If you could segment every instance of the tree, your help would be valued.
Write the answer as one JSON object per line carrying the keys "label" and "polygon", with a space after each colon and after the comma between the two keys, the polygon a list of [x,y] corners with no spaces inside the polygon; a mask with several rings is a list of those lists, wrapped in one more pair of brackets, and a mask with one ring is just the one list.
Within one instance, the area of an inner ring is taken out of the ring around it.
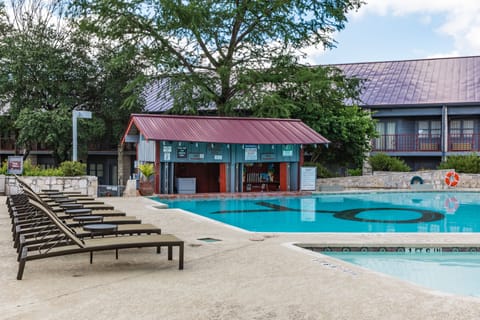
{"label": "tree", "polygon": [[115,61],[121,56],[121,61],[126,62],[125,48],[117,49],[110,43],[98,41],[79,29],[75,22],[65,20],[63,3],[59,1],[15,0],[11,2],[13,16],[7,15],[5,7],[0,7],[0,103],[9,105],[8,116],[9,120],[17,131],[17,147],[25,150],[24,157],[28,155],[32,144],[42,143],[49,149],[53,150],[53,156],[58,163],[68,159],[71,151],[72,131],[71,126],[72,110],[77,109],[94,111],[93,119],[79,122],[79,145],[84,146],[80,153],[86,153],[86,144],[101,141],[106,145],[116,145],[120,138],[120,126],[123,130],[131,111],[141,111],[141,104],[137,100],[131,101],[129,109],[120,109],[121,104],[128,94],[121,92],[129,82],[138,75],[140,69],[136,63],[118,65]]}
{"label": "tree", "polygon": [[83,18],[82,25],[103,38],[111,39],[122,45],[136,46],[140,53],[137,59],[148,63],[150,74],[139,82],[141,86],[154,79],[168,77],[170,86],[166,88],[175,99],[173,112],[178,113],[189,112],[195,113],[200,109],[214,104],[219,115],[235,114],[241,108],[249,108],[243,102],[244,96],[255,84],[250,76],[245,76],[252,69],[263,70],[270,67],[274,60],[284,56],[289,56],[308,46],[319,45],[329,48],[335,44],[331,36],[333,32],[344,28],[347,12],[358,9],[362,0],[324,0],[320,1],[300,0],[277,0],[261,1],[239,0],[194,0],[184,1],[170,0],[148,1],[108,0],[74,0],[72,10],[74,16]]}
{"label": "tree", "polygon": [[370,148],[370,141],[376,134],[375,122],[373,121],[369,112],[358,107],[359,98],[362,86],[362,79],[348,78],[337,68],[321,66],[313,67],[299,65],[293,57],[285,57],[274,63],[268,72],[257,73],[254,69],[249,76],[255,78],[256,86],[253,92],[262,92],[262,94],[254,94],[249,97],[254,115],[264,117],[275,117],[298,118],[331,141],[328,148],[319,148],[310,150],[313,154],[312,161],[319,161],[325,165],[333,163],[340,166],[350,166],[361,167],[366,153]]}
{"label": "tree", "polygon": [[2,14],[2,24],[8,26],[0,39],[0,67],[5,77],[0,83],[0,100],[4,103],[9,103],[8,114],[18,132],[17,146],[25,150],[26,157],[33,143],[44,143],[53,149],[56,160],[61,161],[65,160],[71,139],[71,110],[84,103],[89,92],[95,87],[90,76],[94,74],[83,39],[62,20],[62,10],[58,2],[33,1],[11,1],[12,16]]}

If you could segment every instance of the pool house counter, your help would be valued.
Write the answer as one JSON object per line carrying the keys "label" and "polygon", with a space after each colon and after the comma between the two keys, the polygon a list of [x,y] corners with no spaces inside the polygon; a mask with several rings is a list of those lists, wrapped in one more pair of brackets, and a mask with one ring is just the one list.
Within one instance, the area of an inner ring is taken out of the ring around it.
{"label": "pool house counter", "polygon": [[296,191],[300,189],[300,169],[303,163],[303,146],[327,144],[330,142],[299,120],[288,119],[189,116],[133,114],[121,143],[124,144],[133,143],[136,147],[136,159],[133,170],[141,163],[151,163],[156,167],[153,181],[155,194],[190,193]]}

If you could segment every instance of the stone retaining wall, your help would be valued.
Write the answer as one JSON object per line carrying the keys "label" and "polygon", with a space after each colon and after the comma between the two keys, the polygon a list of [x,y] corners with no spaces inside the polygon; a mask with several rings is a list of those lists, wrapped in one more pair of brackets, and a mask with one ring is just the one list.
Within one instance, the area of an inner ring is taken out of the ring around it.
{"label": "stone retaining wall", "polygon": [[[95,197],[97,196],[98,184],[98,178],[94,176],[60,177],[49,177],[27,176],[23,176],[22,178],[35,192],[39,192],[44,189],[64,191],[72,191],[79,192],[83,194]],[[15,178],[7,175],[5,183],[5,190],[6,194],[12,194],[17,193],[18,187],[16,184]]]}
{"label": "stone retaining wall", "polygon": [[[324,191],[336,191],[344,189],[422,189],[445,190],[450,188],[444,182],[446,173],[453,170],[424,170],[426,171],[408,172],[375,172],[371,175],[365,176],[356,176],[336,178],[317,179],[317,190]],[[480,188],[480,174],[471,174],[459,173],[460,180],[456,188]],[[412,178],[417,176],[423,179],[423,185],[411,184]]]}

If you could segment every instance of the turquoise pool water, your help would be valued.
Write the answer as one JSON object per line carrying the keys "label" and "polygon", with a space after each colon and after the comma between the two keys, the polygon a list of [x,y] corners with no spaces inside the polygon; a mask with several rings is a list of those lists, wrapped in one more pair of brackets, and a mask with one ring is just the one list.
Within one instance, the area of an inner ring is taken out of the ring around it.
{"label": "turquoise pool water", "polygon": [[394,253],[350,253],[336,252],[334,253],[322,253],[333,257],[339,259],[379,272],[386,274],[432,289],[454,294],[480,297],[480,255],[477,253],[432,253],[428,254]]}
{"label": "turquoise pool water", "polygon": [[169,208],[180,208],[199,215],[250,231],[259,232],[480,232],[480,194],[475,192],[378,192],[370,193],[320,195],[301,197],[254,198],[217,199],[169,200],[157,198],[157,201],[168,204]]}

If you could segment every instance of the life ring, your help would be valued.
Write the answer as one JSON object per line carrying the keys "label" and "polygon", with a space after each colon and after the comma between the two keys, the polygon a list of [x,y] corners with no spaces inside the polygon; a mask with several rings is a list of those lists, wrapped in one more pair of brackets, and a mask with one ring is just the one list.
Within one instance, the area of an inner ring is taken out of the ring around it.
{"label": "life ring", "polygon": [[457,186],[458,183],[460,179],[458,173],[454,172],[455,171],[451,171],[447,173],[445,177],[445,182],[448,186],[453,187]]}
{"label": "life ring", "polygon": [[459,202],[455,197],[451,197],[446,199],[444,205],[447,213],[455,213],[459,207]]}
{"label": "life ring", "polygon": [[423,179],[419,176],[415,176],[411,179],[410,183],[411,185],[416,184],[422,184],[424,183]]}

